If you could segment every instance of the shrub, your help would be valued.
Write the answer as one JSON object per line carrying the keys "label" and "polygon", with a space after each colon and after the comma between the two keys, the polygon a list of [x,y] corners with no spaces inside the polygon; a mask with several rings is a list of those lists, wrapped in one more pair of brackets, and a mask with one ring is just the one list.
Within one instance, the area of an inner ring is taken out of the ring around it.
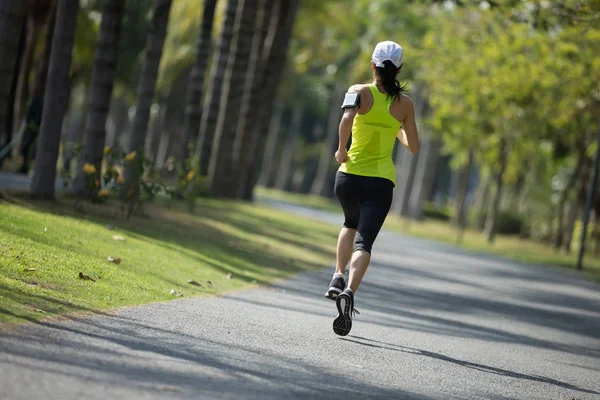
{"label": "shrub", "polygon": [[450,221],[450,214],[448,210],[444,207],[437,206],[433,203],[426,203],[423,207],[423,214],[426,219],[431,219],[443,221]]}
{"label": "shrub", "polygon": [[513,235],[517,235],[521,234],[525,225],[524,218],[523,216],[513,212],[509,211],[500,211],[497,216],[496,223],[496,231],[498,234]]}

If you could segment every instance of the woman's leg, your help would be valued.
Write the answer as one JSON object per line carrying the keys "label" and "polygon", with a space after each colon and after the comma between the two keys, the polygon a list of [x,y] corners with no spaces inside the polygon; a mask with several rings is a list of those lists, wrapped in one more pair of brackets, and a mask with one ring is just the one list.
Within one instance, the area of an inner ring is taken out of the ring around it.
{"label": "woman's leg", "polygon": [[354,229],[343,227],[340,232],[338,239],[337,245],[336,264],[336,268],[335,273],[344,274],[347,266],[352,256],[354,243],[355,239],[356,229]]}
{"label": "woman's leg", "polygon": [[370,188],[370,193],[369,198],[361,202],[360,209],[361,218],[358,225],[350,265],[350,270],[348,286],[353,292],[356,292],[365,274],[370,262],[371,256],[371,250],[377,236],[385,220],[390,209],[393,197],[393,182],[383,179],[376,179]]}
{"label": "woman's leg", "polygon": [[336,175],[334,191],[344,213],[344,225],[339,234],[337,243],[336,262],[336,273],[344,274],[352,255],[357,227],[358,227],[360,214],[360,204],[359,200],[360,190],[359,184],[361,177],[351,175],[338,172]]}

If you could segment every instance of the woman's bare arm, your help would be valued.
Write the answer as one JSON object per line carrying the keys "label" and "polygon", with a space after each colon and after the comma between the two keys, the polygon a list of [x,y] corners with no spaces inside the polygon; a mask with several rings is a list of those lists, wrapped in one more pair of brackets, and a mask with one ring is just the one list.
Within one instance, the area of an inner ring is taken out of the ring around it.
{"label": "woman's bare arm", "polygon": [[397,136],[400,141],[412,154],[416,154],[419,150],[418,130],[417,128],[414,110],[414,105],[411,99],[406,97],[402,99],[406,102],[404,107],[407,107],[405,115],[407,115],[402,122],[403,126],[399,131]]}

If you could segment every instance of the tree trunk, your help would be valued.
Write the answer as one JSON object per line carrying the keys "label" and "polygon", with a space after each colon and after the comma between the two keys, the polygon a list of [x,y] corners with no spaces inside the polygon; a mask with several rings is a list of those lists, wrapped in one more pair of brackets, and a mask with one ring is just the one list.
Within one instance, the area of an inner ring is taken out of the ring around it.
{"label": "tree trunk", "polygon": [[216,5],[216,0],[204,0],[202,22],[199,31],[196,44],[196,58],[190,76],[185,109],[184,128],[184,143],[183,156],[181,162],[182,166],[190,155],[190,146],[192,146],[192,153],[194,152],[198,137],[202,115],[202,102],[206,70],[211,48],[213,24]]}
{"label": "tree trunk", "polygon": [[258,33],[254,35],[244,89],[242,103],[233,152],[233,159],[235,179],[234,185],[237,189],[236,197],[242,198],[244,181],[248,178],[247,172],[252,156],[257,149],[259,139],[254,130],[257,121],[251,114],[255,111],[254,106],[258,100],[261,89],[267,83],[264,73],[269,54],[272,49],[273,40],[266,41],[270,31],[274,31],[273,21],[277,21],[273,14],[273,0],[261,0],[255,28]]}
{"label": "tree trunk", "polygon": [[37,64],[34,87],[39,89],[41,93],[45,93],[49,69],[53,38],[55,29],[57,13],[57,0],[52,1],[52,2],[48,17],[48,21],[46,27],[44,50],[41,58]]}
{"label": "tree trunk", "polygon": [[474,163],[474,155],[472,149],[469,153],[468,163],[461,172],[461,176],[458,183],[454,216],[454,224],[458,229],[457,242],[461,244],[463,235],[468,223],[468,211],[466,201]]}
{"label": "tree trunk", "polygon": [[471,172],[473,165],[473,151],[469,151],[468,163],[459,171],[456,186],[456,190],[454,207],[454,211],[451,220],[451,224],[459,228],[462,225],[464,213],[464,206],[468,191]]}
{"label": "tree trunk", "polygon": [[480,232],[484,230],[485,223],[487,215],[487,208],[489,208],[489,199],[493,178],[491,175],[486,178],[482,188],[483,189],[478,198],[477,204],[474,206],[477,210],[477,228]]}
{"label": "tree trunk", "polygon": [[565,228],[564,213],[569,194],[571,194],[580,174],[585,158],[585,146],[581,146],[578,152],[578,157],[576,166],[571,176],[570,176],[566,186],[561,194],[560,200],[558,205],[557,226],[557,230],[555,238],[554,249],[559,250],[563,246],[565,234]]}
{"label": "tree trunk", "polygon": [[[21,35],[24,25],[26,6],[26,2],[21,0],[0,0],[0,60],[2,60],[0,64],[0,129],[5,129],[7,118],[12,119],[12,103],[10,103],[10,94],[14,79]],[[1,144],[8,144],[9,140],[8,138],[9,132],[5,132],[2,136]],[[12,129],[18,129],[14,124]],[[0,146],[0,151],[3,147],[4,146]]]}
{"label": "tree trunk", "polygon": [[245,73],[249,67],[252,43],[255,31],[259,0],[243,0],[238,7],[231,56],[228,60],[222,91],[221,101],[209,167],[208,174],[211,194],[218,197],[235,198],[237,194],[236,164],[234,166],[234,150],[238,124],[243,100],[243,90],[246,77]]}
{"label": "tree trunk", "polygon": [[277,148],[278,139],[280,135],[281,125],[283,116],[284,108],[280,102],[276,102],[270,123],[267,137],[262,165],[261,164],[260,180],[259,185],[269,188],[270,178],[272,174],[275,156]]}
{"label": "tree trunk", "polygon": [[[19,126],[25,113],[25,107],[30,94],[29,82],[34,63],[36,50],[40,35],[47,20],[53,9],[53,4],[54,0],[27,0],[27,33],[25,49],[20,67],[20,71],[17,85],[15,103],[14,103],[13,126]],[[39,88],[34,89],[39,91]],[[43,90],[41,95],[43,96]]]}
{"label": "tree trunk", "polygon": [[50,67],[48,75],[48,86],[44,100],[44,106],[41,129],[37,147],[37,156],[34,174],[31,186],[31,193],[37,196],[53,200],[55,193],[57,161],[64,114],[67,108],[69,80],[69,75],[79,7],[79,0],[60,0],[54,37],[52,44]]}
{"label": "tree trunk", "polygon": [[247,163],[250,167],[246,169],[249,174],[242,179],[240,191],[242,199],[252,200],[254,188],[258,180],[260,168],[260,164],[262,160],[259,156],[258,146],[262,143],[261,139],[267,131],[277,92],[287,58],[287,51],[293,28],[299,0],[277,0],[273,8],[273,12],[276,18],[275,28],[269,34],[266,42],[271,43],[265,55],[266,63],[263,78],[263,84],[256,100],[253,104],[260,104],[256,113],[251,114],[249,118],[254,118],[253,138],[249,152],[251,157]]}
{"label": "tree trunk", "polygon": [[408,212],[408,205],[418,160],[419,153],[413,155],[403,148],[398,156],[398,160],[396,164],[397,174],[397,186],[392,206],[392,212],[401,216],[406,216]]}
{"label": "tree trunk", "polygon": [[500,202],[502,195],[504,173],[506,169],[509,150],[505,139],[501,139],[499,146],[500,153],[498,163],[498,170],[495,176],[495,182],[496,190],[485,224],[485,236],[488,243],[492,244],[495,238],[496,230],[496,221],[500,206]]}
{"label": "tree trunk", "polygon": [[[420,220],[423,218],[423,205],[431,193],[435,181],[436,171],[438,163],[441,144],[439,140],[431,138],[424,142],[419,152],[419,156],[414,181],[409,199],[409,204],[408,215],[411,219]],[[397,141],[398,154],[401,150],[402,145]]]}
{"label": "tree trunk", "polygon": [[332,166],[334,162],[334,155],[339,143],[339,132],[338,128],[342,112],[341,106],[346,90],[346,85],[338,83],[334,88],[332,92],[328,118],[327,123],[325,141],[322,148],[320,156],[316,175],[311,188],[311,194],[325,196],[325,185],[330,181],[326,178],[331,174]]}
{"label": "tree trunk", "polygon": [[210,165],[214,139],[217,126],[217,120],[221,111],[220,109],[222,92],[225,81],[225,74],[233,38],[238,2],[237,0],[228,0],[222,30],[218,40],[216,54],[213,60],[210,77],[207,89],[207,97],[204,104],[204,109],[202,110],[198,144],[196,149],[200,159],[200,172],[202,176],[208,176],[209,165]]}
{"label": "tree trunk", "polygon": [[[137,105],[131,133],[129,138],[128,149],[129,153],[135,151],[141,157],[145,157],[145,146],[148,129],[151,106],[154,102],[156,84],[160,62],[162,57],[172,0],[154,0],[153,14],[147,35],[146,50],[137,93]],[[139,161],[129,165],[126,169],[126,183],[123,188],[128,191],[133,189],[133,196],[139,196],[139,181],[141,171],[134,165],[141,165]]]}
{"label": "tree trunk", "polygon": [[288,191],[290,184],[297,141],[300,131],[303,114],[303,107],[300,105],[296,105],[293,111],[291,122],[288,130],[288,134],[285,142],[275,180],[275,187],[278,189]]}
{"label": "tree trunk", "polygon": [[96,169],[95,179],[99,180],[105,142],[107,116],[110,104],[117,68],[117,60],[124,13],[124,0],[104,0],[103,5],[102,18],[96,48],[86,123],[83,156],[80,160],[77,170],[77,175],[74,185],[74,192],[83,195],[90,195],[99,189],[88,184],[88,178],[83,171],[83,164],[88,163],[94,165]]}

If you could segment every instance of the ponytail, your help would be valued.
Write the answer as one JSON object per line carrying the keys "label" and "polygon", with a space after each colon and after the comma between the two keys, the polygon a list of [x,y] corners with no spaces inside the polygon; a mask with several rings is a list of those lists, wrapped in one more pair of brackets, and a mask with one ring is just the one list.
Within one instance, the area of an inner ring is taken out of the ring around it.
{"label": "ponytail", "polygon": [[390,60],[383,61],[384,67],[375,67],[375,80],[382,85],[388,96],[388,99],[393,100],[399,98],[402,93],[406,91],[406,85],[402,86],[396,78],[397,77],[398,69]]}

